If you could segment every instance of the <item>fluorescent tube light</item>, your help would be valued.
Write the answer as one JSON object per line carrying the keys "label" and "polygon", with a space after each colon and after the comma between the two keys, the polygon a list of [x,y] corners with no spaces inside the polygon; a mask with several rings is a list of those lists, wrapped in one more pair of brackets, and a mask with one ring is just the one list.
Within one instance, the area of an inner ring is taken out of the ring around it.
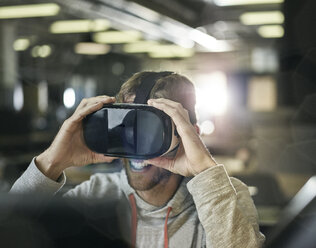
{"label": "fluorescent tube light", "polygon": [[194,54],[194,50],[191,48],[185,48],[175,45],[155,45],[150,49],[149,56],[152,58],[183,58],[192,57]]}
{"label": "fluorescent tube light", "polygon": [[160,52],[158,53],[149,53],[149,57],[154,58],[162,58],[160,59],[165,58],[185,58],[192,57],[192,55],[182,55],[178,54],[176,55],[172,53],[166,52]]}
{"label": "fluorescent tube light", "polygon": [[153,48],[153,46],[159,45],[159,43],[155,41],[137,41],[139,42],[128,43],[130,44],[125,44],[123,48],[124,52],[129,53],[141,53],[150,52]]}
{"label": "fluorescent tube light", "polygon": [[82,43],[77,43],[75,46],[75,51],[77,54],[90,55],[100,55],[108,53],[110,50],[110,46],[104,44],[100,44],[91,42],[80,42]]}
{"label": "fluorescent tube light", "polygon": [[191,48],[185,48],[177,45],[171,44],[159,44],[158,42],[154,41],[138,41],[140,42],[131,43],[124,45],[123,50],[128,53],[149,53],[149,56],[153,58],[170,58],[179,57],[177,58],[184,57],[190,57],[194,55],[194,50]]}
{"label": "fluorescent tube light", "polygon": [[94,34],[93,39],[95,42],[100,43],[116,44],[123,43],[128,43],[137,41],[142,38],[142,34],[138,31],[132,30],[128,31],[112,31],[102,32]]}
{"label": "fluorescent tube light", "polygon": [[51,24],[50,28],[50,32],[53,33],[75,33],[94,32],[103,31],[109,28],[111,23],[107,20],[103,19],[97,19],[95,20],[73,20],[57,21]]}
{"label": "fluorescent tube light", "polygon": [[279,38],[283,37],[284,33],[284,30],[282,26],[280,25],[267,25],[259,27],[257,31],[258,31],[259,35],[264,38]]}
{"label": "fluorescent tube light", "polygon": [[223,52],[230,51],[233,49],[232,46],[225,41],[221,41],[197,29],[194,29],[189,32],[189,38],[191,39],[202,46],[208,49],[209,51],[214,52]]}
{"label": "fluorescent tube light", "polygon": [[57,4],[53,3],[49,3],[45,4],[40,4],[26,5],[22,5],[10,6],[0,7],[0,19],[21,18],[39,17],[48,16],[54,16],[58,14],[60,9],[60,8]]}
{"label": "fluorescent tube light", "polygon": [[284,0],[214,0],[214,3],[219,6],[226,6],[243,5],[250,5],[267,4],[279,4],[284,2]]}
{"label": "fluorescent tube light", "polygon": [[284,16],[282,12],[278,11],[265,11],[263,12],[249,12],[245,13],[240,16],[240,21],[245,25],[253,25],[272,24],[282,24],[284,21]]}
{"label": "fluorescent tube light", "polygon": [[15,40],[13,44],[13,47],[15,51],[23,51],[27,49],[30,45],[30,40],[26,38],[22,38]]}

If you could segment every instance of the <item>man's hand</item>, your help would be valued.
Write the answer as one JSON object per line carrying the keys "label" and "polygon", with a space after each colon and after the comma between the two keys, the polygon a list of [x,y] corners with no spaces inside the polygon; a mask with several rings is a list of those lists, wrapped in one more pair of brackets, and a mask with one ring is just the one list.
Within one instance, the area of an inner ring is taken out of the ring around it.
{"label": "man's hand", "polygon": [[82,166],[93,163],[111,162],[114,158],[95,153],[88,149],[84,142],[82,126],[82,121],[87,115],[96,111],[102,108],[103,104],[114,103],[116,98],[105,96],[92,97],[94,98],[83,99],[71,117],[64,121],[64,122],[58,133],[50,147],[36,158],[35,162],[38,168],[48,177],[54,180],[58,179],[64,169],[73,166]]}
{"label": "man's hand", "polygon": [[174,173],[179,174],[185,176],[194,176],[207,169],[217,164],[208,151],[204,144],[201,140],[196,129],[190,122],[188,112],[187,110],[183,108],[181,104],[167,99],[159,98],[161,99],[152,99],[148,100],[148,104],[159,109],[163,111],[171,117],[176,126],[177,131],[181,138],[181,143],[175,158],[173,159],[161,157],[155,158],[146,161],[158,167],[166,169]]}

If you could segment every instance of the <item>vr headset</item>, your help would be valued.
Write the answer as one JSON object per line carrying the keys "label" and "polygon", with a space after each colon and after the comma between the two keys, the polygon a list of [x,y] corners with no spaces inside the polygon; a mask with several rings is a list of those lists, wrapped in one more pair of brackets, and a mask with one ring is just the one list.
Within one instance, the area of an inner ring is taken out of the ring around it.
{"label": "vr headset", "polygon": [[136,91],[135,99],[133,104],[127,104],[119,103],[104,105],[103,108],[87,116],[83,121],[83,134],[85,142],[88,148],[95,152],[114,157],[122,157],[143,160],[161,156],[173,157],[175,154],[179,145],[179,137],[176,131],[174,123],[169,116],[162,111],[146,104],[151,91],[157,80],[162,77],[172,74],[172,72],[164,72],[160,73],[152,73],[144,78]]}

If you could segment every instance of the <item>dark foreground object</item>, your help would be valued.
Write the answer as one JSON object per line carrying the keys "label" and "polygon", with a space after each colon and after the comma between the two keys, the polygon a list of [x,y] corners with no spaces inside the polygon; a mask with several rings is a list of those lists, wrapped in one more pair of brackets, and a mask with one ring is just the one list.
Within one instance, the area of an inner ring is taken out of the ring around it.
{"label": "dark foreground object", "polygon": [[127,237],[128,237],[129,224],[125,220],[126,211],[125,206],[120,203],[113,201],[87,200],[83,201],[71,199],[51,198],[45,198],[38,196],[21,196],[1,195],[0,200],[0,247],[12,248],[21,247],[27,248],[30,247],[35,248],[44,247],[48,248],[71,247],[128,247]]}
{"label": "dark foreground object", "polygon": [[316,248],[316,176],[314,176],[308,180],[308,181],[290,202],[283,212],[283,216],[282,216],[280,221],[276,227],[267,237],[266,248]]}

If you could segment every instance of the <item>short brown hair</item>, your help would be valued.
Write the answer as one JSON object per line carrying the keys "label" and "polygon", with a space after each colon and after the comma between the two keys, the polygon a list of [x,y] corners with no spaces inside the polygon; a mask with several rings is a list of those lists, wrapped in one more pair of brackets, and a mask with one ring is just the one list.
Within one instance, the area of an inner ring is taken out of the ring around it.
{"label": "short brown hair", "polygon": [[[188,111],[191,123],[195,125],[197,121],[196,117],[195,108],[196,101],[195,90],[193,83],[186,77],[176,73],[171,74],[158,78],[150,94],[150,98],[165,98],[177,102],[181,103],[184,108]],[[135,95],[136,90],[144,78],[155,72],[147,71],[143,71],[135,74],[130,78],[121,86],[120,90],[116,96],[117,102],[126,102],[128,98]]]}

